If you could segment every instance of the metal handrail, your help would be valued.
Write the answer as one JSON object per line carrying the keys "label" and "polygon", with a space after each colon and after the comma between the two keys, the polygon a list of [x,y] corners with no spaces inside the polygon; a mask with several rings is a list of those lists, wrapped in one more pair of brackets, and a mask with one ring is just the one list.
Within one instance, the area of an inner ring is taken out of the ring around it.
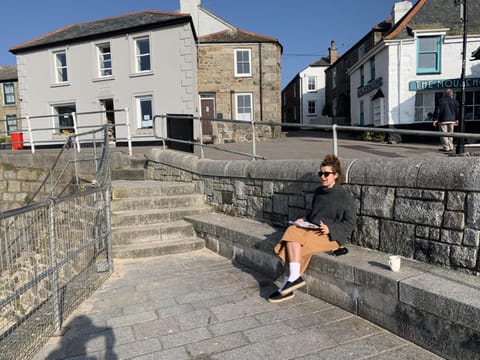
{"label": "metal handrail", "polygon": [[261,159],[265,159],[264,157],[256,154],[256,145],[255,126],[276,126],[302,129],[306,127],[312,130],[324,130],[332,132],[332,153],[338,156],[338,132],[366,132],[383,133],[418,136],[437,137],[443,137],[447,136],[455,138],[464,138],[480,139],[480,134],[470,133],[459,133],[455,132],[447,135],[439,131],[415,130],[353,126],[346,126],[334,124],[332,125],[322,125],[312,124],[310,125],[281,122],[257,121],[253,119],[249,121],[242,120],[228,119],[193,117],[188,117],[194,121],[205,121],[229,123],[235,123],[252,126],[253,135],[252,142],[252,152],[248,153],[232,150],[219,148],[214,145],[204,144],[200,126],[200,135],[197,141],[191,141],[183,140],[162,136],[157,136],[156,126],[156,119],[164,119],[168,118],[175,119],[184,119],[186,116],[176,115],[155,115],[153,119],[154,133],[155,137],[162,141],[164,149],[166,148],[165,141],[175,142],[202,147],[200,157],[204,158],[203,148],[209,148],[221,151],[250,157],[254,160]]}

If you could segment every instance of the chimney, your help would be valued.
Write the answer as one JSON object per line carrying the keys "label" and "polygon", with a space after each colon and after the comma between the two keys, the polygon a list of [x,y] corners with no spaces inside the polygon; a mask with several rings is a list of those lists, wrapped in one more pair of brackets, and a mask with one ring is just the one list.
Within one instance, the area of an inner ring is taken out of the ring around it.
{"label": "chimney", "polygon": [[337,49],[336,48],[335,43],[332,39],[329,49],[329,57],[330,65],[334,63],[338,58],[339,57],[337,53]]}
{"label": "chimney", "polygon": [[411,2],[407,0],[405,0],[398,2],[394,3],[392,10],[392,17],[393,25],[397,23],[400,19],[404,17],[406,14],[412,7],[413,6]]}
{"label": "chimney", "polygon": [[201,4],[201,0],[180,0],[180,13],[191,13],[197,10],[197,9]]}

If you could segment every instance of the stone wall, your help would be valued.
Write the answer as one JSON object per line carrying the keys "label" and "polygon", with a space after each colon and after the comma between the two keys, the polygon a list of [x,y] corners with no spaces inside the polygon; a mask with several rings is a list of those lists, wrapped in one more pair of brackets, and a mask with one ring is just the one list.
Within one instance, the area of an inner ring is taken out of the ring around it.
{"label": "stone wall", "polygon": [[0,160],[0,211],[4,211],[20,207],[26,205],[27,199],[33,195],[38,189],[47,171],[41,168],[28,166],[19,166],[12,162],[5,162]]}
{"label": "stone wall", "polygon": [[[405,257],[443,266],[474,274],[480,274],[479,248],[480,242],[480,160],[476,158],[440,158],[436,159],[374,159],[343,160],[345,174],[344,183],[355,197],[358,217],[357,226],[350,240],[354,244],[384,252],[397,253]],[[312,194],[318,183],[317,173],[321,160],[278,160],[256,161],[249,160],[219,161],[204,159],[168,150],[152,149],[147,155],[146,179],[166,181],[194,181],[198,189],[206,195],[207,200],[216,210],[230,215],[244,217],[276,224],[285,225],[287,221],[305,215],[311,206]]]}

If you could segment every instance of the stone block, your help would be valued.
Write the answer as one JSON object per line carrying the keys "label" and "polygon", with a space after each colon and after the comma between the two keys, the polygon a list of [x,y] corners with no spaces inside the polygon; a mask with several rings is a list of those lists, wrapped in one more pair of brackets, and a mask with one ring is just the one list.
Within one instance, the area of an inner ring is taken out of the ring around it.
{"label": "stone block", "polygon": [[471,193],[467,195],[467,217],[466,222],[468,226],[474,229],[479,229],[480,231],[480,193]]}
{"label": "stone block", "polygon": [[432,200],[439,201],[443,201],[445,197],[445,192],[441,191],[427,190],[423,190],[422,194],[422,198],[426,200]]}
{"label": "stone block", "polygon": [[415,247],[414,254],[413,258],[417,260],[428,263],[437,264],[448,266],[450,265],[450,245],[444,244],[439,243],[427,240],[416,239],[415,243]]}
{"label": "stone block", "polygon": [[284,195],[277,194],[273,195],[273,212],[277,214],[284,215],[288,215],[288,195]]}
{"label": "stone block", "polygon": [[447,195],[447,204],[446,206],[447,210],[464,212],[466,194],[463,192],[453,191],[449,191]]}
{"label": "stone block", "polygon": [[441,242],[450,244],[461,245],[463,237],[463,233],[459,231],[449,230],[441,230]]}
{"label": "stone block", "polygon": [[414,251],[415,227],[414,225],[391,221],[383,220],[380,223],[380,239],[379,250],[389,253],[401,255],[407,257],[413,257]]}
{"label": "stone block", "polygon": [[455,266],[474,270],[477,263],[478,250],[474,248],[457,246],[451,246],[451,263]]}
{"label": "stone block", "polygon": [[465,228],[464,233],[463,245],[478,248],[480,245],[480,231],[471,229],[466,229]]}
{"label": "stone block", "polygon": [[375,216],[383,218],[391,218],[393,213],[393,208],[395,197],[394,198],[395,192],[394,188],[380,187],[376,187],[366,186],[363,188],[363,192],[362,203],[361,208],[362,214],[366,215]]}
{"label": "stone block", "polygon": [[463,212],[451,211],[445,211],[444,216],[443,223],[443,227],[446,228],[459,230],[463,230],[463,229],[465,225],[465,216]]}
{"label": "stone block", "polygon": [[379,224],[379,220],[372,217],[362,216],[357,219],[357,228],[353,234],[353,242],[357,245],[373,249],[378,249],[380,241]]}
{"label": "stone block", "polygon": [[442,217],[444,210],[444,205],[439,202],[429,202],[421,200],[406,199],[402,198],[396,198],[395,203],[394,214],[393,218],[396,220],[413,224],[428,225],[440,227],[442,223]]}

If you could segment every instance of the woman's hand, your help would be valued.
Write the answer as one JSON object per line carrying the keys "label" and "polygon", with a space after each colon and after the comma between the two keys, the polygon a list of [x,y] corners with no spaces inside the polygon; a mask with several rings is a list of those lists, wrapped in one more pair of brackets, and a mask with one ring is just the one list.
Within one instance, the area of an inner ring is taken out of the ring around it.
{"label": "woman's hand", "polygon": [[327,225],[322,221],[320,221],[319,228],[321,234],[324,235],[328,235],[330,233],[328,225]]}

